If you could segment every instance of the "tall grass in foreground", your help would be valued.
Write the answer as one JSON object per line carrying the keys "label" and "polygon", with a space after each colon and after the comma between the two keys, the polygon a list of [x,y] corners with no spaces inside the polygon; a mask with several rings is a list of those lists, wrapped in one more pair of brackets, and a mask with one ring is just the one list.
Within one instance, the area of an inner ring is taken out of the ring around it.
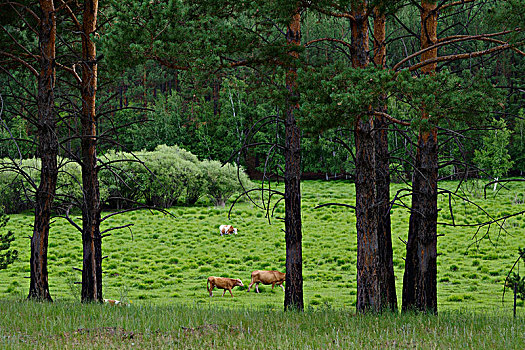
{"label": "tall grass in foreground", "polygon": [[268,309],[241,309],[172,305],[154,306],[110,307],[106,305],[84,305],[62,302],[47,304],[27,302],[0,301],[0,338],[0,348],[55,349],[82,348],[152,348],[201,349],[208,348],[235,349],[239,348],[258,349],[395,348],[510,349],[525,349],[525,319],[521,316],[515,319],[497,312],[475,313],[464,311],[441,312],[438,316],[409,314],[357,315],[347,310],[323,308],[299,313]]}

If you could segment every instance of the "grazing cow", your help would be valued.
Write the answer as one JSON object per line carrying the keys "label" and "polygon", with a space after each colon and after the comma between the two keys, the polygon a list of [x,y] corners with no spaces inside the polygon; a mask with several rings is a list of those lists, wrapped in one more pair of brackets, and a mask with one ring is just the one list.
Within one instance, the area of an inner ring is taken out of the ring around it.
{"label": "grazing cow", "polygon": [[220,231],[220,235],[233,234],[237,234],[237,228],[235,228],[231,225],[220,225],[219,229]]}
{"label": "grazing cow", "polygon": [[257,293],[259,293],[258,285],[261,283],[264,285],[272,284],[272,290],[275,285],[279,285],[283,289],[283,293],[285,290],[282,284],[285,280],[286,274],[278,271],[271,271],[257,270],[252,272],[251,277],[251,282],[249,286],[248,293],[254,283],[256,284],[255,288]]}
{"label": "grazing cow", "polygon": [[122,305],[126,305],[125,304],[118,300],[107,299],[103,299],[103,302],[106,304],[108,304],[112,306]]}
{"label": "grazing cow", "polygon": [[207,289],[209,293],[210,297],[212,297],[213,296],[212,291],[216,286],[218,289],[224,289],[222,297],[224,295],[227,289],[230,293],[233,298],[232,289],[233,287],[238,286],[244,286],[241,280],[239,279],[235,279],[222,277],[218,277],[210,276],[207,281]]}

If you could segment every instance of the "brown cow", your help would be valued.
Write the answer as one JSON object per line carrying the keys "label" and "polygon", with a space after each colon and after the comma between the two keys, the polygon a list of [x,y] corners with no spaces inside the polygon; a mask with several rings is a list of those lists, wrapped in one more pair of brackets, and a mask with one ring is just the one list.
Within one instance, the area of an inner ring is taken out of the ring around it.
{"label": "brown cow", "polygon": [[211,297],[213,296],[212,294],[212,290],[216,287],[219,289],[224,289],[223,293],[223,297],[226,291],[227,289],[230,293],[233,298],[232,289],[233,287],[238,286],[244,286],[241,280],[239,279],[235,279],[222,277],[218,277],[210,276],[207,281],[207,289]]}
{"label": "brown cow", "polygon": [[283,293],[285,290],[282,284],[285,280],[286,274],[278,271],[271,271],[257,270],[252,272],[251,277],[251,282],[249,286],[248,293],[255,282],[256,286],[256,292],[259,293],[258,285],[261,283],[264,285],[272,284],[272,290],[275,285],[279,285],[283,289]]}

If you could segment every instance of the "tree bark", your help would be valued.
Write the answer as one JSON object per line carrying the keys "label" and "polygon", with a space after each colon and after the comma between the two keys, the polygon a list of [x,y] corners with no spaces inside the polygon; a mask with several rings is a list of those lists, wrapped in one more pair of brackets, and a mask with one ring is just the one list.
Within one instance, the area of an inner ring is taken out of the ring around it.
{"label": "tree bark", "polygon": [[[409,224],[409,228],[403,285],[402,311],[414,310],[437,313],[437,185],[438,161],[437,128],[431,126],[419,131],[415,168],[413,175],[413,182],[412,207]],[[421,48],[425,49],[437,42],[437,1],[422,0],[421,7]],[[421,61],[437,58],[437,48],[424,52],[421,56]],[[436,63],[424,66],[421,70],[423,74],[434,74],[436,67]],[[431,117],[423,111],[422,118],[427,120]]]}
{"label": "tree bark", "polygon": [[[390,203],[390,177],[388,139],[388,121],[383,116],[376,116],[374,123],[375,130],[376,164],[375,170],[376,176],[376,198],[378,206],[378,241],[381,294],[381,306],[390,308],[393,311],[397,309],[397,298],[395,286],[395,278],[393,266],[393,254],[391,232]],[[386,18],[384,14],[379,12],[376,7],[374,19],[374,64],[378,67],[385,68],[386,54]],[[387,113],[386,96],[381,96],[380,112]]]}
{"label": "tree bark", "polygon": [[31,239],[30,274],[30,286],[28,299],[52,301],[49,290],[47,264],[47,253],[51,211],[56,189],[58,170],[57,162],[58,148],[58,141],[56,133],[56,122],[54,108],[55,61],[56,23],[56,15],[53,1],[40,0],[40,5],[42,13],[39,36],[40,60],[40,70],[38,78],[38,147],[38,151],[41,161],[40,184],[36,192],[34,229]]}
{"label": "tree bark", "polygon": [[[377,312],[382,309],[381,298],[381,288],[379,276],[380,270],[379,259],[378,222],[378,209],[376,203],[376,174],[375,170],[376,162],[374,119],[372,115],[358,117],[355,124],[356,166],[356,218],[357,240],[357,302],[356,307],[358,312],[372,311]],[[351,43],[354,50],[352,54],[352,68],[365,68],[369,63],[369,54],[368,19],[366,15],[367,1],[363,1],[352,6],[351,37]]]}
{"label": "tree bark", "polygon": [[101,214],[97,161],[96,102],[97,80],[97,70],[96,47],[92,40],[97,24],[98,0],[87,0],[84,4],[82,34],[82,80],[81,85],[82,107],[81,121],[82,127],[82,139],[81,143],[82,155],[82,171],[83,193],[84,194],[82,212],[83,228],[82,226],[83,254],[82,285],[81,296],[82,302],[102,301],[102,256],[100,226]]}
{"label": "tree bark", "polygon": [[[284,152],[285,160],[285,228],[286,254],[286,282],[284,306],[285,310],[304,310],[303,298],[302,253],[301,200],[300,184],[301,170],[300,133],[295,117],[295,112],[299,107],[299,96],[297,84],[297,70],[292,62],[286,73],[286,87],[288,91],[287,106],[285,121],[285,148]],[[294,62],[300,55],[296,49],[301,43],[300,14],[298,9],[287,29],[286,37],[287,43],[290,47],[290,54]]]}

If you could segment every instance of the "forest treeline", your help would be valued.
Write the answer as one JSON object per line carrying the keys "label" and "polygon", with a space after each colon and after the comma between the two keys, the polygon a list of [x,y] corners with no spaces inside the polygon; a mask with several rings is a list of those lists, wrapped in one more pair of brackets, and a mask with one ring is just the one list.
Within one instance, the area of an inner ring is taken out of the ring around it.
{"label": "forest treeline", "polygon": [[[284,180],[285,192],[276,191],[264,180],[259,190],[285,204],[286,270],[285,309],[303,309],[301,239],[301,177],[351,178],[356,188],[356,219],[358,249],[357,274],[357,311],[397,310],[397,301],[392,261],[390,210],[395,205],[411,211],[401,309],[437,312],[437,196],[448,196],[451,214],[454,200],[473,202],[459,191],[440,189],[439,180],[481,177],[496,181],[507,174],[521,175],[524,168],[524,72],[523,0],[430,0],[214,1],[165,1],[117,0],[101,3],[96,0],[77,2],[42,0],[37,3],[26,1],[3,1],[0,15],[2,123],[1,154],[28,184],[23,190],[34,197],[35,219],[32,238],[30,298],[50,300],[45,257],[51,214],[56,207],[76,205],[82,213],[81,225],[65,213],[69,222],[81,232],[84,250],[82,301],[102,300],[101,211],[103,207],[100,177],[105,168],[115,174],[122,159],[104,162],[104,157],[123,151],[132,154],[155,150],[158,145],[177,146],[194,153],[199,159],[240,163],[251,177]],[[69,160],[80,164],[81,201],[62,200],[56,180]],[[40,158],[39,181],[19,165],[24,158]],[[390,195],[390,182],[403,181],[407,188]],[[497,225],[499,219],[488,216],[484,225]],[[270,213],[268,203],[259,204]]]}
{"label": "forest treeline", "polygon": [[[158,144],[177,145],[194,153],[200,158],[227,162],[235,151],[242,149],[246,134],[255,121],[278,112],[279,107],[267,87],[262,87],[264,76],[258,77],[248,70],[222,71],[212,75],[206,72],[173,69],[163,61],[142,53],[144,48],[135,43],[129,45],[119,39],[124,47],[115,46],[107,34],[99,37],[104,57],[100,62],[104,68],[98,78],[106,84],[98,89],[100,110],[111,111],[101,118],[99,128],[105,131],[122,124],[126,126],[118,130],[118,146],[114,142],[102,142],[99,147],[100,151],[123,148],[127,151],[153,150]],[[470,89],[471,78],[482,74],[497,90],[500,105],[493,116],[505,120],[510,136],[509,143],[504,145],[513,159],[508,175],[521,175],[525,166],[525,125],[523,121],[523,61],[518,53],[512,50],[503,50],[477,60],[456,60],[443,63],[441,70],[455,73],[465,81],[463,89]],[[354,162],[348,149],[338,141],[352,138],[351,132],[342,128],[324,130],[321,134],[317,125],[312,131],[304,129],[301,141],[303,178],[352,178],[355,174]],[[344,19],[331,18],[321,13],[308,13],[303,20],[303,42],[309,43],[304,67],[326,66],[328,62],[339,61],[351,53],[344,43],[349,31]],[[443,166],[440,170],[440,178],[460,179],[467,170],[469,176],[490,176],[474,168],[481,162],[474,162],[474,151],[480,147],[480,138],[495,127],[489,118],[484,126],[465,134],[460,145],[455,142],[448,142],[440,154],[444,162],[460,155],[465,162]],[[26,96],[25,102],[19,102],[9,116],[4,113],[4,121],[9,129],[1,128],[0,158],[12,154],[19,146],[26,157],[34,154],[30,141],[36,133],[35,125],[21,115],[26,109],[28,113],[34,107]],[[416,9],[403,4],[395,15],[400,24],[387,27],[388,55],[385,59],[385,67],[390,68],[407,56],[407,50],[417,48],[415,34],[420,21],[415,14]],[[495,2],[484,1],[480,9],[466,8],[446,15],[449,28],[441,29],[459,35],[469,35],[473,33],[496,32],[500,25],[496,20],[477,21],[473,18],[496,18]],[[404,150],[411,147],[412,136],[410,128],[403,134],[395,132],[389,140],[389,149],[400,150],[391,166],[396,175],[409,179],[411,175],[410,158]],[[267,149],[260,147],[244,149],[239,160],[252,177],[260,177],[265,165]],[[412,119],[410,102],[392,98],[387,99],[390,114],[401,119]],[[305,73],[302,100],[319,98],[319,74]],[[9,97],[27,94],[11,84],[4,73],[3,77],[13,90],[9,93],[6,85],[3,98],[6,105],[11,102]],[[272,128],[262,128],[255,137],[258,142],[270,141],[276,131]],[[460,42],[462,51],[477,50],[490,45],[480,41],[471,43]],[[331,36],[336,27],[341,33],[341,42],[318,40]],[[16,74],[16,79],[24,79],[24,86],[35,84],[25,72],[21,71]],[[68,139],[66,148],[78,148],[78,139]],[[111,35],[121,35],[105,26],[100,28],[99,35],[109,31]],[[17,146],[9,139],[11,134],[22,140]],[[470,106],[472,113],[483,113],[478,106]],[[140,106],[152,109],[139,111]],[[414,57],[406,62],[414,62],[418,57]],[[4,18],[13,14],[6,11]],[[458,49],[442,48],[451,52]],[[125,16],[135,10],[126,10]],[[464,22],[469,26],[460,29]],[[15,106],[10,104],[7,112]]]}

